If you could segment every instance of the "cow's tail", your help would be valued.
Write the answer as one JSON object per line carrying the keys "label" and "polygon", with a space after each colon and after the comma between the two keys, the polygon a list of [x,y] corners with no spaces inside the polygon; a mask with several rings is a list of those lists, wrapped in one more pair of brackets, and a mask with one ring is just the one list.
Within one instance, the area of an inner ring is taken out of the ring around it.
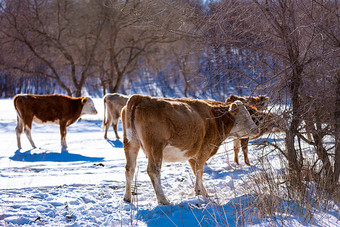
{"label": "cow's tail", "polygon": [[137,134],[135,126],[135,118],[136,108],[137,108],[139,103],[142,101],[143,97],[144,96],[138,95],[134,95],[132,96],[131,96],[126,105],[125,127],[130,129],[132,130],[131,133],[136,136],[137,136]]}
{"label": "cow's tail", "polygon": [[18,109],[18,103],[20,100],[21,96],[19,95],[15,95],[14,100],[13,98],[14,107],[16,111],[18,117],[22,118],[22,117],[19,110]]}
{"label": "cow's tail", "polygon": [[107,123],[107,103],[105,95],[103,99],[104,101],[104,116],[102,125],[102,129],[103,131]]}
{"label": "cow's tail", "polygon": [[[15,95],[13,100],[15,111],[16,109],[17,117],[17,127],[23,127],[23,120],[22,120],[23,118],[21,113],[19,109],[18,108],[18,101],[19,103],[22,98],[22,96],[20,95]],[[21,124],[21,125],[18,124],[22,123]]]}

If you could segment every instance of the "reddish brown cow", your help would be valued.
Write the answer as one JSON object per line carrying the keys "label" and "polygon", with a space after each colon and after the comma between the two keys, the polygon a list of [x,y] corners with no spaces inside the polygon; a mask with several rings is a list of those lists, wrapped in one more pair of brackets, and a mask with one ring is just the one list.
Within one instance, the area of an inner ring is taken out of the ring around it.
{"label": "reddish brown cow", "polygon": [[203,168],[207,160],[216,153],[222,142],[231,134],[241,137],[251,134],[258,133],[258,129],[242,102],[238,101],[228,106],[224,104],[214,105],[201,100],[183,99],[169,99],[157,98],[139,95],[133,95],[128,101],[126,106],[122,109],[122,117],[124,137],[124,148],[127,162],[126,165],[126,189],[124,199],[126,201],[131,202],[131,185],[135,171],[137,155],[140,148],[142,148],[148,159],[147,173],[151,179],[159,204],[169,204],[162,189],[160,174],[162,162],[171,162],[188,161],[196,177],[195,190],[197,195],[209,196],[202,182]]}
{"label": "reddish brown cow", "polygon": [[58,124],[60,125],[61,142],[62,148],[66,149],[67,145],[65,139],[67,131],[66,128],[78,120],[81,115],[88,114],[98,114],[90,97],[73,98],[68,96],[60,95],[16,95],[14,98],[14,104],[17,114],[17,121],[16,132],[18,149],[21,149],[21,145],[20,136],[24,128],[24,131],[33,148],[36,148],[31,136],[32,122],[43,124],[47,123]]}
{"label": "reddish brown cow", "polygon": [[103,97],[104,103],[104,114],[103,127],[105,127],[105,129],[104,138],[107,139],[107,133],[111,123],[113,128],[117,139],[119,139],[119,136],[117,130],[118,123],[121,113],[122,108],[125,106],[127,101],[129,97],[121,94],[114,93],[112,94],[108,94]]}
{"label": "reddish brown cow", "polygon": [[226,99],[225,102],[225,103],[229,104],[238,100],[242,101],[245,104],[254,106],[259,110],[265,110],[265,109],[267,106],[269,99],[269,97],[265,96],[256,96],[258,97],[250,96],[245,96],[243,97],[235,95],[232,95]]}

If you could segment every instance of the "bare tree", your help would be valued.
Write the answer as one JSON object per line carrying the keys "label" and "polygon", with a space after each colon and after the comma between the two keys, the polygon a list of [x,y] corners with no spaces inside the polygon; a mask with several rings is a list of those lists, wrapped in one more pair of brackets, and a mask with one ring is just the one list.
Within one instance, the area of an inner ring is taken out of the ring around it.
{"label": "bare tree", "polygon": [[[328,159],[333,155],[323,146],[316,144],[316,148],[318,152],[319,157],[324,163],[326,186],[332,190],[339,184],[340,166],[340,93],[340,43],[340,6],[338,1],[325,1],[313,0],[312,3],[315,10],[310,12],[309,18],[316,26],[316,31],[318,35],[318,46],[314,47],[314,51],[319,58],[315,61],[314,66],[310,71],[311,74],[318,73],[318,76],[312,81],[313,85],[312,89],[316,87],[318,92],[314,92],[313,95],[317,99],[314,103],[314,109],[319,110],[315,115],[311,125],[314,142],[316,143],[326,135],[333,135],[335,140],[334,157],[334,162]],[[324,111],[326,109],[329,111]]]}
{"label": "bare tree", "polygon": [[1,44],[3,50],[7,51],[3,64],[6,68],[17,70],[23,73],[40,75],[51,78],[57,82],[61,88],[65,90],[68,95],[73,95],[80,96],[85,82],[91,72],[91,67],[102,28],[102,22],[93,16],[94,12],[93,8],[89,6],[87,2],[77,2],[70,0],[58,0],[54,1],[40,0],[27,0],[19,1],[15,0],[13,1],[4,1],[5,3],[1,5],[1,27],[0,31],[3,38]]}
{"label": "bare tree", "polygon": [[[224,46],[235,52],[239,50],[251,51],[245,55],[252,58],[255,69],[270,74],[263,79],[254,77],[250,79],[267,87],[268,92],[272,91],[272,100],[279,100],[283,104],[288,104],[291,108],[286,110],[288,126],[286,132],[286,152],[292,183],[297,185],[301,180],[300,172],[304,162],[304,158],[300,148],[295,143],[298,139],[303,139],[314,146],[318,157],[322,164],[321,171],[329,182],[337,182],[339,177],[338,173],[340,168],[332,164],[332,155],[323,143],[324,136],[332,134],[332,124],[337,129],[338,121],[333,119],[337,119],[339,113],[335,98],[339,95],[330,91],[337,91],[337,78],[339,66],[339,8],[336,1],[302,1],[286,0],[270,1],[254,0],[250,3],[242,1],[225,0],[212,3],[210,8],[214,11],[207,24],[207,40],[215,46]],[[301,125],[303,121],[312,131],[314,141],[308,141],[301,131]],[[335,163],[340,163],[337,159],[339,146],[336,141]],[[331,109],[331,114],[325,115],[325,108]],[[338,131],[333,135],[338,142]],[[332,114],[337,117],[331,117]]]}
{"label": "bare tree", "polygon": [[148,55],[148,51],[153,52],[152,48],[156,43],[174,42],[177,38],[169,32],[169,29],[165,28],[166,24],[178,19],[170,17],[168,8],[162,8],[162,1],[98,1],[101,6],[101,16],[105,18],[105,31],[102,38],[102,47],[105,51],[105,60],[97,60],[103,64],[101,68],[106,76],[106,83],[110,92],[117,92],[123,79],[126,75],[131,74],[138,68],[138,59],[144,55]]}

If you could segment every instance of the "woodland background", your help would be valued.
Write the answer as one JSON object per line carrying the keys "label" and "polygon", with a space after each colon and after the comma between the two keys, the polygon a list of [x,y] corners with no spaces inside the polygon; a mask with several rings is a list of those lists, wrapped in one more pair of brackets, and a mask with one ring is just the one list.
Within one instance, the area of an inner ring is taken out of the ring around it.
{"label": "woodland background", "polygon": [[[273,144],[265,144],[280,150],[287,164],[287,180],[289,187],[304,191],[306,180],[317,182],[321,190],[339,200],[340,151],[340,1],[324,0],[227,0],[214,1],[192,0],[131,0],[127,1],[107,0],[0,0],[0,97],[7,98],[19,93],[49,94],[61,93],[73,96],[89,95],[99,97],[107,93],[118,92],[126,94],[141,93],[157,96],[207,98],[223,101],[231,94],[246,95],[257,95],[264,94],[270,97],[271,106],[276,106],[286,122],[285,150]],[[310,144],[317,158],[313,160],[306,159],[304,152],[298,143],[302,140]],[[332,146],[324,142],[326,137],[333,140]],[[308,139],[305,133],[312,133],[312,138]]]}

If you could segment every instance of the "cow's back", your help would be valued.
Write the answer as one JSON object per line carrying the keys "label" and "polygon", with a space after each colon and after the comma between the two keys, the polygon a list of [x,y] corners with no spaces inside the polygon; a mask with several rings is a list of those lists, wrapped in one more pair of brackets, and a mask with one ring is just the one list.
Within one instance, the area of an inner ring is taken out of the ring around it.
{"label": "cow's back", "polygon": [[116,93],[112,93],[114,94],[108,94],[104,96],[104,104],[107,111],[113,115],[115,115],[114,117],[118,119],[120,115],[120,113],[122,109],[126,104],[129,97],[127,96]]}
{"label": "cow's back", "polygon": [[60,121],[61,120],[67,120],[72,122],[79,118],[83,106],[82,102],[82,98],[73,98],[61,95],[16,95],[14,99],[14,104],[16,109],[21,117],[25,118],[26,115],[37,118],[39,123]]}
{"label": "cow's back", "polygon": [[165,143],[184,151],[185,149],[187,152],[187,156],[194,156],[194,151],[198,151],[202,144],[210,141],[205,141],[208,130],[213,128],[212,132],[216,132],[216,127],[215,122],[212,118],[211,112],[208,106],[200,101],[194,102],[187,100],[175,100],[154,98],[146,96],[134,95],[129,100],[127,104],[127,128],[131,128],[137,135],[140,140],[141,144],[146,143]]}

